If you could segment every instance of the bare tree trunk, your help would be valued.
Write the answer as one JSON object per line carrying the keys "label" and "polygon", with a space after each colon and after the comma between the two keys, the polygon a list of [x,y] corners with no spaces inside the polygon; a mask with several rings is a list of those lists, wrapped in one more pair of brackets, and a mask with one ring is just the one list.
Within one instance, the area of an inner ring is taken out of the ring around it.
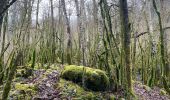
{"label": "bare tree trunk", "polygon": [[85,31],[85,18],[86,20],[85,15],[86,17],[85,8],[85,3],[84,5],[85,1],[83,0],[80,1],[80,7],[79,4],[78,0],[75,0],[76,9],[77,13],[77,21],[78,29],[79,43],[79,49],[80,53],[81,53],[83,54],[79,57],[81,61],[82,59],[82,64],[85,65],[86,65],[86,60],[85,53],[86,55],[86,50],[87,46],[86,48],[87,37]]}
{"label": "bare tree trunk", "polygon": [[61,55],[60,54],[61,59],[61,63],[64,64],[64,58],[65,60],[64,55],[65,52],[64,47],[65,49],[64,41],[65,37],[64,34],[63,30],[64,32],[64,27],[63,14],[62,4],[61,1],[63,0],[59,0],[59,11],[58,9],[59,17],[58,21],[59,20],[58,22],[59,32],[60,33],[59,36],[60,39],[59,40],[60,49]]}
{"label": "bare tree trunk", "polygon": [[51,47],[52,51],[52,61],[54,64],[55,60],[55,30],[54,19],[54,15],[53,4],[53,0],[50,0],[51,8],[51,32],[52,36],[51,34],[52,38],[51,36],[52,42],[52,49]]}
{"label": "bare tree trunk", "polygon": [[30,34],[31,33],[30,30],[32,23],[32,13],[34,2],[34,0],[29,0],[28,3],[28,10],[27,8],[28,12],[27,10],[28,14],[27,20],[26,31],[27,36],[26,34],[27,37],[26,38],[26,43],[30,44],[28,43],[30,43],[30,37],[31,39]]}
{"label": "bare tree trunk", "polygon": [[86,26],[85,21],[86,18],[84,17],[86,16],[85,9],[85,0],[81,0],[80,3],[80,17],[81,15],[80,20],[80,40],[82,52],[82,55],[83,65],[86,65],[86,52],[87,46],[86,48],[87,40],[86,42],[87,39],[85,31],[85,24]]}
{"label": "bare tree trunk", "polygon": [[37,5],[36,16],[36,29],[38,29],[38,25],[39,23],[38,19],[39,15],[39,8],[40,0],[37,1]]}
{"label": "bare tree trunk", "polygon": [[95,31],[93,32],[97,33],[94,35],[98,34],[98,5],[96,1],[97,0],[93,0],[93,15],[94,25],[94,29]]}
{"label": "bare tree trunk", "polygon": [[148,15],[148,23],[149,25],[148,30],[150,34],[150,37],[152,40],[153,28],[152,15],[152,10],[151,12],[152,8],[152,2],[153,1],[149,0],[145,2],[147,2],[147,9],[148,13],[147,11]]}
{"label": "bare tree trunk", "polygon": [[72,38],[71,33],[70,22],[68,18],[65,4],[65,0],[61,0],[62,6],[63,7],[63,11],[65,18],[67,29],[68,40],[67,43],[67,63],[70,64],[72,63],[71,56],[71,54],[72,42],[71,43]]}
{"label": "bare tree trunk", "polygon": [[[77,29],[78,33],[78,39],[79,45],[79,49],[81,48],[80,37],[80,8],[78,0],[75,0],[76,11],[77,15],[77,23],[78,31]],[[79,51],[80,51],[81,50],[79,50]]]}
{"label": "bare tree trunk", "polygon": [[[7,0],[0,0],[0,13],[3,12],[3,11],[7,4]],[[0,15],[0,38],[1,36],[1,31],[3,20],[3,16],[5,15],[4,14]]]}
{"label": "bare tree trunk", "polygon": [[[103,46],[103,42],[102,44],[103,40],[102,42],[103,36],[103,26],[104,28],[102,20],[102,18],[101,14],[99,18],[98,16],[98,36],[99,40],[97,48],[97,53],[99,56],[100,51]],[[100,10],[100,12],[101,12],[101,11]]]}

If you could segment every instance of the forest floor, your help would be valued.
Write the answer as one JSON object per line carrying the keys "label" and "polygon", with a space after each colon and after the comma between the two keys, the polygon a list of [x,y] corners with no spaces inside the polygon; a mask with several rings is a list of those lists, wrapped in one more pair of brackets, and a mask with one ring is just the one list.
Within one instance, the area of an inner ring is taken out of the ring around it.
{"label": "forest floor", "polygon": [[[10,93],[10,99],[13,100],[19,100],[17,99],[24,100],[66,100],[72,100],[73,98],[77,98],[76,100],[83,100],[76,97],[76,89],[70,89],[67,87],[66,86],[67,81],[63,81],[62,85],[63,84],[66,84],[61,86],[59,85],[61,81],[60,75],[61,71],[62,70],[58,69],[51,68],[47,70],[43,69],[39,69],[34,71],[34,75],[28,78],[16,78],[13,83],[11,92]],[[143,85],[139,82],[134,82],[134,86],[133,84],[135,94],[137,95],[138,100],[170,100],[170,96],[166,95],[160,88],[156,87],[152,88],[152,89],[144,85]],[[117,99],[123,97],[124,92],[120,90],[120,91],[116,93],[112,93],[115,97]],[[111,99],[107,99],[102,95],[105,94],[109,94],[107,93],[97,92],[93,94],[96,95],[100,95],[104,98],[99,98],[96,100],[113,100]],[[83,91],[85,95],[88,94],[92,93],[92,94],[94,93],[90,91],[90,92],[83,90]],[[75,88],[77,87],[81,89],[77,84],[76,87],[72,87]],[[67,83],[70,84],[74,84],[72,83]],[[84,100],[89,100],[87,99],[83,99]],[[1,90],[0,95],[2,92]],[[79,94],[82,95],[84,94]]]}
{"label": "forest floor", "polygon": [[170,97],[164,93],[165,91],[157,87],[153,87],[152,90],[150,87],[140,84],[142,83],[135,82],[134,85],[133,84],[135,94],[138,96],[139,100],[170,100]]}

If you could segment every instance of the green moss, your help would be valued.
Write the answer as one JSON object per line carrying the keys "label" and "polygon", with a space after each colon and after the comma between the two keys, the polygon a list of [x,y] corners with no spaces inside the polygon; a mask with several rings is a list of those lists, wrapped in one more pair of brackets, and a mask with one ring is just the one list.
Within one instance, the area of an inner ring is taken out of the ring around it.
{"label": "green moss", "polygon": [[30,94],[36,94],[37,92],[37,86],[34,84],[26,84],[16,83],[15,86],[15,90],[19,91],[23,91],[23,93]]}
{"label": "green moss", "polygon": [[17,66],[17,69],[21,69],[25,68],[25,66]]}
{"label": "green moss", "polygon": [[16,77],[22,77],[27,78],[32,75],[32,71],[34,71],[30,68],[24,67],[26,68],[18,69],[17,70]]}
{"label": "green moss", "polygon": [[137,84],[142,85],[142,82],[134,80],[132,80],[133,85],[134,84]]}
{"label": "green moss", "polygon": [[105,100],[116,100],[116,99],[115,95],[114,95],[110,93],[107,93],[103,95]]}
{"label": "green moss", "polygon": [[110,95],[109,98],[109,100],[116,100],[116,97],[114,95]]}
{"label": "green moss", "polygon": [[163,89],[161,89],[160,92],[161,95],[167,95],[167,92]]}
{"label": "green moss", "polygon": [[13,100],[13,99],[16,100],[31,100],[31,97],[32,99],[35,94],[36,96],[37,90],[37,86],[33,84],[26,84],[16,83],[15,85],[15,89],[14,87],[15,91],[12,91],[10,94],[10,98]]}
{"label": "green moss", "polygon": [[[41,64],[39,63],[35,63],[34,68],[34,70],[40,69],[41,68]],[[33,64],[29,63],[26,65],[26,66],[30,68],[31,68],[31,65]]]}
{"label": "green moss", "polygon": [[[109,85],[109,79],[104,71],[97,69],[90,68],[88,67],[84,67],[85,69],[84,77],[85,85],[86,88],[96,91],[103,91],[107,89]],[[81,83],[82,81],[83,70],[83,66],[82,66],[68,65],[70,66],[65,66],[65,67],[62,73],[62,78],[64,78],[64,79],[72,81],[77,83]]]}
{"label": "green moss", "polygon": [[52,64],[50,67],[50,69],[54,70],[61,71],[61,68],[56,64]]}
{"label": "green moss", "polygon": [[62,98],[67,97],[71,97],[72,99],[73,100],[98,100],[98,99],[102,100],[104,99],[99,92],[87,91],[85,89],[78,85],[70,81],[67,81],[63,79],[60,79],[60,81],[57,85],[57,88],[58,86],[61,90]]}
{"label": "green moss", "polygon": [[32,84],[26,84],[16,83],[15,85],[15,89],[18,90],[23,90],[27,92],[28,91],[35,92],[37,90],[36,85]]}

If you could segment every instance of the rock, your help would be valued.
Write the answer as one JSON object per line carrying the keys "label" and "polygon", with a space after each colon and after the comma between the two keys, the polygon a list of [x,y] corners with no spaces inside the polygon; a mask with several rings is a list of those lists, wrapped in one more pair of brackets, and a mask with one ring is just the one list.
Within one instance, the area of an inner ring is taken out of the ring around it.
{"label": "rock", "polygon": [[89,67],[78,66],[74,65],[68,65],[70,66],[65,66],[64,70],[62,71],[62,75],[61,75],[64,79],[72,81],[76,83],[81,83],[82,81],[83,72],[83,68],[85,69],[84,78],[85,88],[92,89],[90,90],[97,91],[104,91],[108,89],[109,83],[109,79],[106,74],[107,73],[103,71],[98,69],[94,69]]}

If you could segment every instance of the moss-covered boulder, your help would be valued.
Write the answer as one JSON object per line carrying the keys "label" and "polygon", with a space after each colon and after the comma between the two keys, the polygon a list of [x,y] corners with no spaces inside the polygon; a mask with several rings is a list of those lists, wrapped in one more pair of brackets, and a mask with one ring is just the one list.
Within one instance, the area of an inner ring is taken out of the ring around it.
{"label": "moss-covered boulder", "polygon": [[81,83],[82,81],[82,77],[84,72],[84,82],[85,88],[92,89],[90,90],[97,91],[104,91],[108,89],[109,83],[109,79],[106,74],[107,73],[103,71],[98,69],[95,69],[87,67],[72,65],[68,65],[70,66],[65,66],[63,72],[62,70],[62,75],[61,75],[64,79],[72,81],[76,83]]}
{"label": "moss-covered boulder", "polygon": [[76,85],[78,84],[71,82],[73,81],[68,81],[64,79],[61,78],[59,82],[56,84],[56,88],[59,88],[61,91],[60,95],[60,99],[65,100],[66,98],[70,98],[72,100],[115,100],[115,96],[112,94],[108,92],[93,91],[89,90],[91,91],[85,89],[79,85]]}

